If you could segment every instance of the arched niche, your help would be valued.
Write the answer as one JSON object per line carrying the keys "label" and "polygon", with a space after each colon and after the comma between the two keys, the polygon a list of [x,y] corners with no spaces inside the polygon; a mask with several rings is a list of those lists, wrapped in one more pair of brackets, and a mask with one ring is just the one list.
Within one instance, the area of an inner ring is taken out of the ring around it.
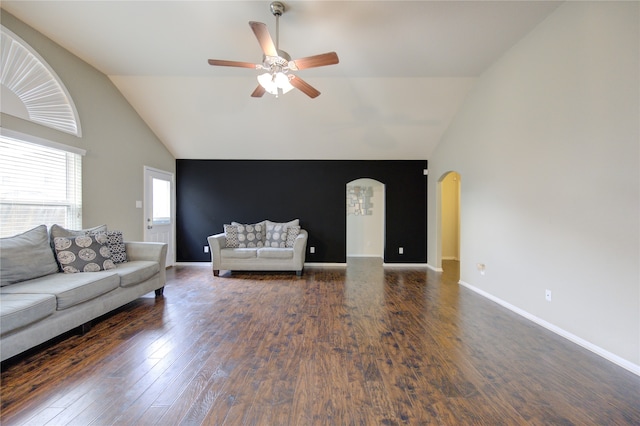
{"label": "arched niche", "polygon": [[362,178],[347,183],[346,187],[347,195],[347,251],[347,257],[373,257],[384,258],[385,212],[385,185],[377,180],[366,178]]}
{"label": "arched niche", "polygon": [[448,171],[439,178],[437,186],[438,200],[437,229],[438,251],[437,261],[441,268],[442,260],[449,260],[460,261],[460,239],[461,217],[460,210],[461,178],[460,174],[455,171]]}

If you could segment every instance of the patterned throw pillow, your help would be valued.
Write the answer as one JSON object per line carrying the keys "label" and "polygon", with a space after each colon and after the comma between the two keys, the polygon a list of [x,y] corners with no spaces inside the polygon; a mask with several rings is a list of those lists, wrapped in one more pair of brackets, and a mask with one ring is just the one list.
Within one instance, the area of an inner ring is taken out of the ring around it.
{"label": "patterned throw pillow", "polygon": [[285,248],[287,240],[287,227],[284,225],[286,224],[278,223],[267,224],[265,247],[280,248]]}
{"label": "patterned throw pillow", "polygon": [[224,229],[226,241],[226,247],[231,248],[239,248],[238,231],[238,226],[234,225],[228,225],[224,224]]}
{"label": "patterned throw pillow", "polygon": [[63,237],[55,237],[54,243],[57,259],[65,273],[89,272],[96,272],[102,270],[114,269],[115,265],[111,259],[111,254],[107,242],[107,237],[105,233],[99,233],[101,234]]}
{"label": "patterned throw pillow", "polygon": [[[62,237],[74,237],[78,236],[91,235],[99,233],[106,233],[108,230],[106,224],[98,226],[92,228],[88,228],[79,230],[73,230],[67,229],[57,224],[53,224],[49,231],[51,248],[55,253],[55,246],[54,242],[55,238]],[[62,266],[56,258],[59,267],[59,271],[63,271]]]}
{"label": "patterned throw pillow", "polygon": [[118,264],[127,262],[126,248],[123,237],[123,233],[120,231],[108,231],[106,235],[107,235],[107,244],[110,250],[111,254],[111,258],[114,263]]}
{"label": "patterned throw pillow", "polygon": [[62,227],[56,224],[53,224],[50,229],[50,234],[52,243],[55,238],[62,237],[72,237],[90,234],[95,234],[105,232],[107,232],[107,225],[102,225],[91,228],[84,229],[80,230],[70,230]]}
{"label": "patterned throw pillow", "polygon": [[250,248],[263,247],[264,243],[265,233],[264,229],[265,227],[263,222],[252,224],[241,224],[236,222],[232,222],[232,226],[237,226],[238,246],[240,248]]}
{"label": "patterned throw pillow", "polygon": [[287,232],[286,247],[289,248],[293,248],[296,239],[300,232],[301,227],[299,226],[291,226],[287,227]]}
{"label": "patterned throw pillow", "polygon": [[281,225],[286,228],[290,226],[299,226],[299,219],[295,219],[288,222],[281,223],[275,222],[269,221],[271,220],[266,220],[266,225]]}

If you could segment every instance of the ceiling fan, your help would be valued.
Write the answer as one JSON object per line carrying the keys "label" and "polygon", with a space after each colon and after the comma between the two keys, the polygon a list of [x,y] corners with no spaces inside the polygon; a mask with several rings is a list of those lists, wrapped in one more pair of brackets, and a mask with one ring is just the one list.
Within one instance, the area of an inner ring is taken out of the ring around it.
{"label": "ceiling fan", "polygon": [[275,1],[270,4],[271,13],[276,17],[276,42],[274,43],[265,24],[260,22],[250,21],[249,24],[259,43],[264,54],[262,63],[256,64],[248,62],[209,59],[208,64],[215,66],[225,66],[257,69],[266,71],[258,76],[259,84],[250,96],[255,97],[262,97],[266,91],[277,97],[282,94],[286,93],[295,87],[313,99],[320,95],[319,91],[300,78],[289,72],[328,65],[337,64],[339,60],[335,51],[294,60],[286,52],[279,49],[279,18],[284,12],[285,8],[283,3]]}

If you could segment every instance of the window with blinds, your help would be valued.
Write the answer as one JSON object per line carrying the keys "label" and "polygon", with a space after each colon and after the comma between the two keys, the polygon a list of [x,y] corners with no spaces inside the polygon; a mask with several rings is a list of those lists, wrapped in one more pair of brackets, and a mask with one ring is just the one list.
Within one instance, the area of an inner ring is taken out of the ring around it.
{"label": "window with blinds", "polygon": [[82,229],[81,164],[81,155],[63,150],[6,137],[0,135],[0,237],[16,235],[42,224],[49,226],[57,224],[68,229]]}

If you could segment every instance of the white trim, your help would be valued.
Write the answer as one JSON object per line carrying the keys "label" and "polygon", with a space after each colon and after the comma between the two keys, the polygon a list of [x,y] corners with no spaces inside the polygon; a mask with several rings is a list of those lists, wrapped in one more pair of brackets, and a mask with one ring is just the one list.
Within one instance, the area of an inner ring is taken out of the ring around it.
{"label": "white trim", "polygon": [[304,262],[304,267],[316,268],[329,267],[327,268],[335,267],[342,268],[346,268],[347,264],[345,263],[329,263],[313,262],[307,263],[309,262]]}
{"label": "white trim", "polygon": [[171,266],[169,266],[165,269],[169,269],[173,266],[197,266],[212,268],[211,261],[206,261],[204,262],[176,262]]}
{"label": "white trim", "polygon": [[427,263],[427,268],[432,270],[436,272],[443,272],[443,269],[441,268],[435,267],[432,265]]}
{"label": "white trim", "polygon": [[7,138],[18,140],[64,151],[84,156],[86,155],[86,150],[52,141],[42,138],[2,127],[0,127],[0,135],[1,135]]}
{"label": "white trim", "polygon": [[428,264],[424,263],[383,263],[383,267],[394,268],[428,268]]}
{"label": "white trim", "polygon": [[640,376],[640,365],[637,365],[614,354],[579,337],[544,320],[533,315],[528,312],[521,309],[480,289],[460,280],[459,284],[496,303],[529,320],[580,346],[581,346],[600,356],[637,375]]}
{"label": "white trim", "polygon": [[347,257],[348,258],[352,257],[357,258],[370,258],[381,259],[383,258],[379,255],[371,254],[348,254]]}

